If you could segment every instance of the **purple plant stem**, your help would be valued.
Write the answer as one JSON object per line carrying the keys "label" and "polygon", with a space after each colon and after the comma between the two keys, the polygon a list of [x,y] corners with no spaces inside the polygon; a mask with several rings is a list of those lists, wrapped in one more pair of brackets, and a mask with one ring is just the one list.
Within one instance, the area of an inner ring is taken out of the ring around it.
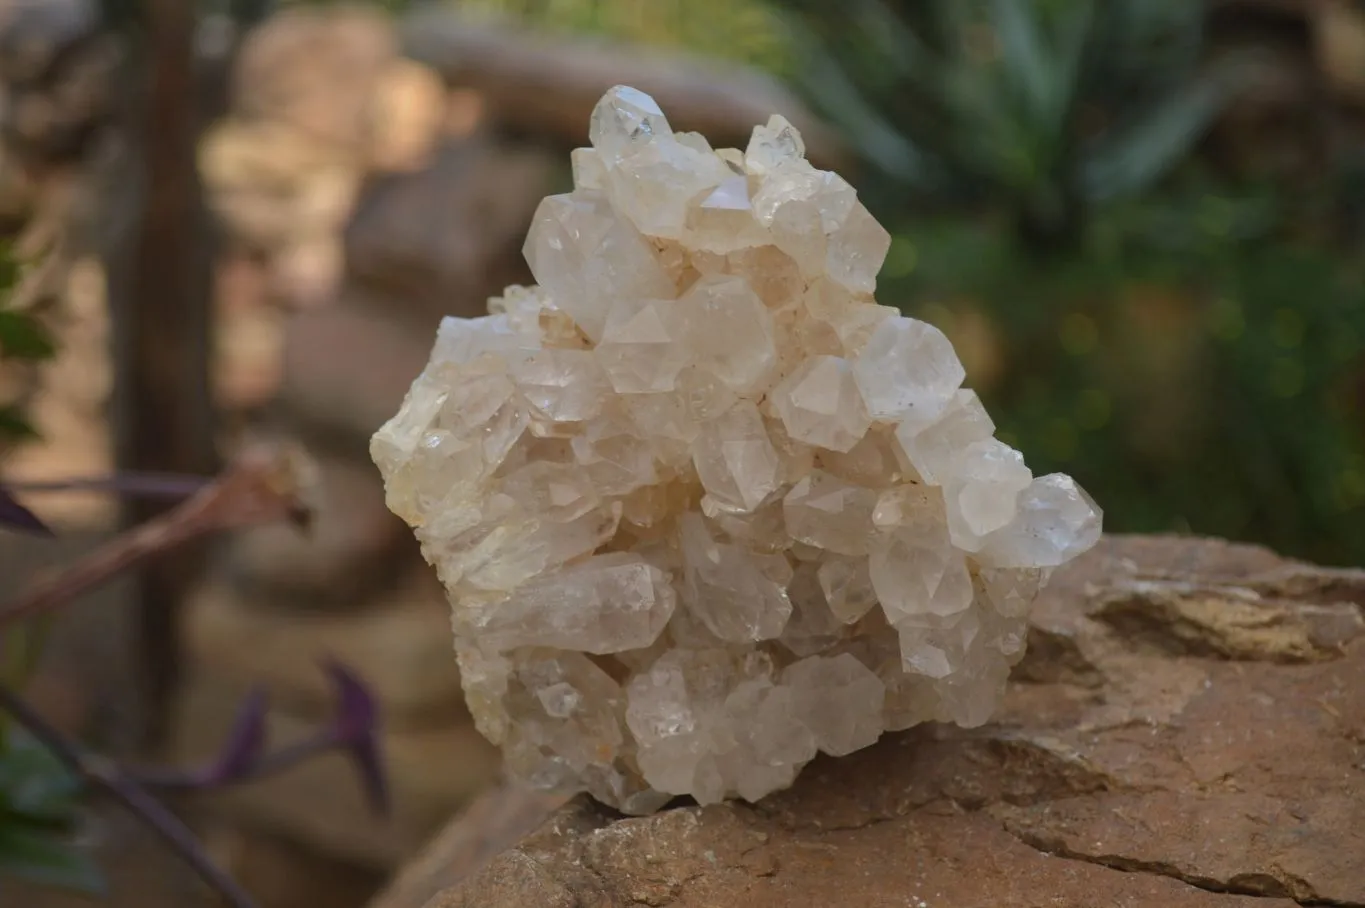
{"label": "purple plant stem", "polygon": [[209,532],[209,528],[200,523],[163,518],[146,523],[113,540],[57,574],[41,577],[13,603],[0,607],[0,627],[65,606],[78,596],[101,585],[128,569]]}
{"label": "purple plant stem", "polygon": [[[352,758],[361,761],[355,753],[358,743],[353,735],[334,728],[325,728],[317,734],[263,755],[251,762],[229,773],[222,773],[216,765],[189,770],[150,768],[123,771],[145,789],[171,793],[211,792],[250,782],[287,771],[316,757],[335,751],[352,751]],[[361,764],[360,769],[366,783],[366,792],[376,813],[385,814],[387,807],[383,783],[374,781],[380,770]]]}
{"label": "purple plant stem", "polygon": [[382,751],[377,738],[378,706],[373,696],[356,675],[336,660],[326,659],[322,667],[334,684],[338,709],[330,722],[309,736],[270,753],[264,750],[267,699],[263,691],[255,691],[243,701],[228,740],[217,758],[203,766],[185,769],[156,767],[125,771],[144,788],[155,791],[200,792],[217,790],[283,772],[330,751],[341,751],[353,761],[372,809],[380,816],[387,815],[390,801]]}
{"label": "purple plant stem", "polygon": [[130,569],[188,542],[212,533],[287,520],[305,528],[311,512],[302,497],[303,469],[296,455],[287,449],[261,448],[244,452],[225,472],[202,486],[196,493],[161,515],[122,534],[54,576],[41,578],[6,608],[0,606],[0,626],[63,606],[79,595]]}
{"label": "purple plant stem", "polygon": [[191,830],[169,810],[110,761],[87,754],[50,725],[18,695],[7,687],[0,686],[0,709],[8,713],[69,769],[89,784],[106,792],[138,817],[152,830],[233,908],[257,908],[256,903],[244,889],[208,858]]}
{"label": "purple plant stem", "polygon": [[38,481],[5,481],[3,487],[11,492],[29,494],[73,492],[109,492],[136,497],[173,500],[180,500],[192,496],[210,483],[212,479],[172,474],[144,473],[128,472],[114,475]]}
{"label": "purple plant stem", "polygon": [[333,750],[352,745],[349,740],[329,728],[318,734],[264,755],[237,771],[227,775],[216,774],[214,766],[199,770],[149,769],[128,771],[144,788],[170,792],[207,792],[253,781],[288,770],[315,757]]}

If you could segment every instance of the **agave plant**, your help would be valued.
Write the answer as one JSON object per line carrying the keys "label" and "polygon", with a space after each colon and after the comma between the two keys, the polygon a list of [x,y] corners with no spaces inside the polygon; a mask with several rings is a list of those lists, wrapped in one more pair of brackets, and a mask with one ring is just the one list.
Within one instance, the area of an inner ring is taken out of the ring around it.
{"label": "agave plant", "polygon": [[1185,0],[850,0],[835,5],[821,0],[774,0],[783,9],[802,64],[793,76],[819,109],[847,131],[868,159],[901,189],[921,201],[1006,208],[1026,238],[1051,245],[1074,236],[1089,207],[1144,190],[1183,158],[1228,100],[1233,82],[1228,67],[1208,68],[1201,64],[1203,5]]}

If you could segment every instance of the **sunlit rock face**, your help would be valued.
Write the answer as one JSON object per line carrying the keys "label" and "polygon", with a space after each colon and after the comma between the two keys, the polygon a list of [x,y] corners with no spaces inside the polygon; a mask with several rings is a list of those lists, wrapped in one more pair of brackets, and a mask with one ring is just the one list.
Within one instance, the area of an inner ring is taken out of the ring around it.
{"label": "sunlit rock face", "polygon": [[872,292],[890,240],[843,179],[806,163],[799,134],[780,116],[755,129],[747,150],[713,150],[698,134],[675,134],[651,97],[620,86],[602,98],[591,118],[591,148],[574,151],[575,191],[543,200],[524,249],[539,286],[509,288],[484,318],[444,320],[428,366],[371,445],[393,510],[410,524],[448,590],[467,699],[482,732],[503,748],[512,772],[540,787],[589,793],[629,813],[646,813],[685,793],[705,803],[736,796],[752,800],[788,785],[818,751],[840,756],[869,745],[883,733],[931,720],[976,726],[988,720],[1025,642],[1025,614],[1048,574],[1098,541],[1101,511],[1066,475],[1034,477],[1019,453],[1000,442],[948,339],[938,329],[875,303]]}

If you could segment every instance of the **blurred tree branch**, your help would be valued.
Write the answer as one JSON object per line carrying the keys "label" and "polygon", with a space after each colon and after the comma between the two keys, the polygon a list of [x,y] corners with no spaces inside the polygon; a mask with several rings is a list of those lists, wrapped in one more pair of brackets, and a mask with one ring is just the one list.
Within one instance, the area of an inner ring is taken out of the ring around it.
{"label": "blurred tree branch", "polygon": [[311,467],[297,451],[268,448],[246,452],[218,478],[204,485],[180,504],[119,536],[78,563],[28,590],[14,603],[0,609],[0,631],[8,624],[57,608],[124,571],[145,565],[167,552],[213,533],[286,519],[306,527],[310,512],[306,502],[312,480]]}

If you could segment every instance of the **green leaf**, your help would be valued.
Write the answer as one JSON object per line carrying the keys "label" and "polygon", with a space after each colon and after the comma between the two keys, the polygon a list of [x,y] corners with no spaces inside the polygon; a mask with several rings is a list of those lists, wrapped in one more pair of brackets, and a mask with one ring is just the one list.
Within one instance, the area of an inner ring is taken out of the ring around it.
{"label": "green leaf", "polygon": [[1002,60],[1009,80],[1022,95],[1032,115],[1037,118],[1045,116],[1055,89],[1052,83],[1055,69],[1050,63],[1043,39],[1035,5],[1017,0],[993,0],[992,11],[995,33],[1000,43]]}
{"label": "green leaf", "polygon": [[[0,682],[12,688],[22,688],[33,674],[51,630],[53,619],[52,614],[44,614],[16,624],[0,632]],[[5,513],[5,490],[0,486],[0,526],[4,525],[6,517],[14,517]],[[4,744],[0,741],[0,761],[3,761],[5,750]]]}
{"label": "green leaf", "polygon": [[23,265],[14,253],[13,245],[9,242],[0,240],[0,293],[13,289],[19,282],[23,269]]}
{"label": "green leaf", "polygon": [[38,434],[15,406],[0,406],[0,440],[23,441],[37,438]]}
{"label": "green leaf", "polygon": [[997,162],[990,176],[1000,182],[1026,207],[1035,207],[1039,198],[1061,199],[1063,174],[1072,144],[1072,115],[1082,83],[1080,69],[1089,42],[1093,12],[1090,0],[1073,0],[1058,10],[1049,10],[1038,0],[992,0],[990,24],[1000,46],[999,66],[972,65],[972,69],[990,74],[994,84],[992,93],[997,99],[993,109],[986,109],[980,123],[971,130]]}
{"label": "green leaf", "polygon": [[79,780],[44,747],[30,736],[18,730],[10,730],[6,737],[6,747],[0,755],[0,817],[21,818],[36,823],[51,825],[68,825],[75,821],[81,787]]}
{"label": "green leaf", "polygon": [[1047,106],[1047,114],[1059,129],[1070,126],[1071,115],[1084,78],[1082,68],[1094,34],[1095,9],[1094,0],[1073,0],[1066,4],[1065,13],[1057,28],[1056,46],[1052,62],[1053,69]]}
{"label": "green leaf", "polygon": [[22,312],[0,310],[0,357],[28,360],[41,360],[50,359],[55,353],[55,347],[47,331],[36,319]]}
{"label": "green leaf", "polygon": [[877,63],[895,76],[920,82],[924,88],[930,89],[941,63],[932,51],[911,28],[881,0],[861,0],[848,10],[836,9],[823,2],[816,4],[824,10],[824,29],[844,21],[860,26],[857,34],[877,51]]}
{"label": "green leaf", "polygon": [[1229,81],[1215,73],[1169,96],[1144,114],[1106,136],[1091,151],[1082,165],[1080,177],[1083,192],[1091,201],[1103,201],[1140,192],[1149,187],[1163,176],[1190,151],[1211,125],[1230,98]]}
{"label": "green leaf", "polygon": [[929,165],[918,148],[898,132],[867,103],[836,61],[804,27],[793,25],[792,40],[805,51],[807,63],[798,77],[811,98],[854,139],[863,155],[884,171],[910,183],[925,183],[930,180]]}
{"label": "green leaf", "polygon": [[37,828],[28,828],[12,822],[0,823],[0,875],[97,896],[105,895],[107,888],[104,876],[89,854],[60,837]]}

